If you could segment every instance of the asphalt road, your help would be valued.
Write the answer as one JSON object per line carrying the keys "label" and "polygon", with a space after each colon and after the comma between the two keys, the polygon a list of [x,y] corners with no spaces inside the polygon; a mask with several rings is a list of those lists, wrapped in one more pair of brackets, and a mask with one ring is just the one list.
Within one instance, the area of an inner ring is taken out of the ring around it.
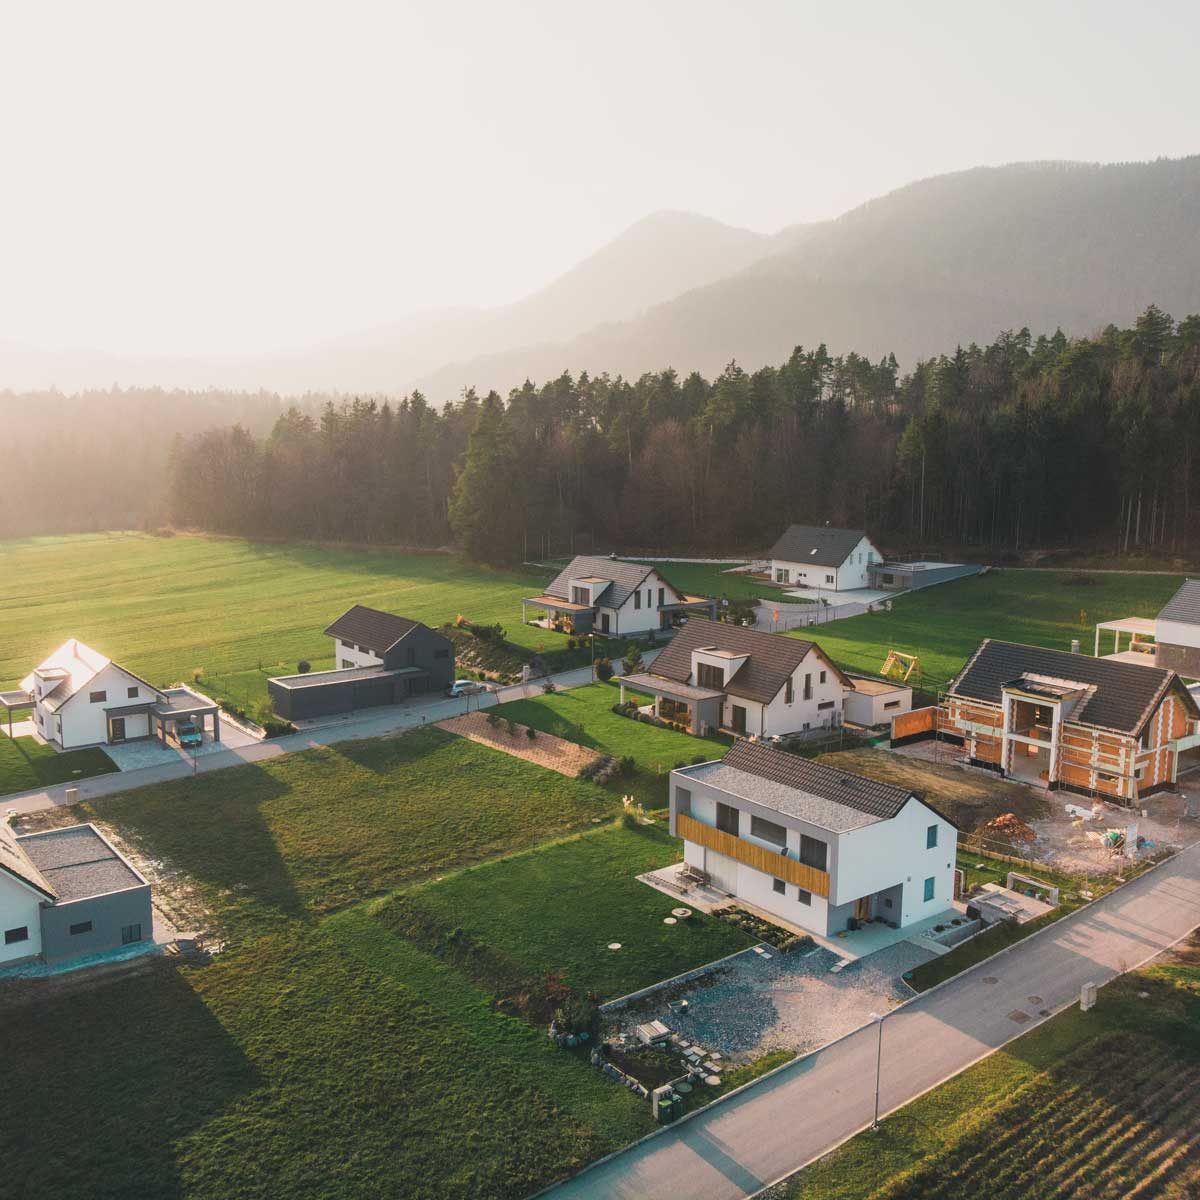
{"label": "asphalt road", "polygon": [[[900,1107],[1021,1034],[1043,1017],[1076,1002],[1083,982],[1101,984],[1151,958],[1200,925],[1200,843],[1107,896],[888,1015],[882,1029],[881,1114]],[[811,1162],[872,1123],[878,1029],[872,1024],[827,1047],[741,1093],[579,1175],[549,1193],[553,1200],[648,1199],[728,1200],[748,1196]]]}
{"label": "asphalt road", "polygon": [[[542,680],[527,684],[510,686],[495,693],[452,699],[440,697],[422,702],[371,709],[331,720],[328,724],[273,739],[255,742],[226,751],[210,751],[192,760],[177,760],[161,765],[109,774],[23,793],[0,796],[0,813],[29,813],[67,804],[66,792],[69,787],[79,788],[78,800],[88,800],[178,778],[275,758],[281,755],[350,740],[379,737],[515,699],[542,694]],[[592,681],[590,666],[552,676],[557,687],[565,689],[582,686]],[[644,661],[651,662],[656,652],[646,652]]]}

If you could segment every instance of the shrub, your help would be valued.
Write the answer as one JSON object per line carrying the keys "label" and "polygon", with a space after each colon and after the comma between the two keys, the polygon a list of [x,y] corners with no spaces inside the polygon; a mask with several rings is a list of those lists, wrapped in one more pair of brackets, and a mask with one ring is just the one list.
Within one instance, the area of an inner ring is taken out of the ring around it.
{"label": "shrub", "polygon": [[636,674],[644,669],[644,662],[640,651],[636,645],[629,648],[623,660],[624,673],[627,675]]}
{"label": "shrub", "polygon": [[595,665],[596,676],[601,681],[609,681],[613,677],[614,671],[610,658],[601,658],[596,660]]}
{"label": "shrub", "polygon": [[707,761],[706,756],[702,754],[696,754],[692,760],[692,765],[700,765]]}
{"label": "shrub", "polygon": [[622,757],[619,761],[619,768],[620,772],[623,776],[628,777],[632,775],[636,768],[636,762],[633,756],[626,756]]}
{"label": "shrub", "polygon": [[550,694],[558,691],[557,686],[552,679],[547,678],[542,687],[543,694]]}
{"label": "shrub", "polygon": [[309,673],[311,670],[311,663],[307,660],[300,660],[297,665],[298,673],[303,674]]}
{"label": "shrub", "polygon": [[684,760],[678,760],[674,765],[674,770],[680,770],[685,768],[687,764]]}
{"label": "shrub", "polygon": [[499,726],[501,722],[501,717],[493,711],[489,711],[486,717],[487,723],[494,728]]}
{"label": "shrub", "polygon": [[532,726],[526,726],[526,735],[529,740],[534,740],[537,736],[537,730]]}
{"label": "shrub", "polygon": [[265,734],[268,738],[277,737],[296,732],[296,727],[289,721],[270,716],[264,716],[260,722]]}
{"label": "shrub", "polygon": [[577,643],[575,637],[569,636],[566,642],[566,648],[568,651],[572,651],[576,649]]}
{"label": "shrub", "polygon": [[507,733],[511,736],[515,736],[517,728],[516,722],[510,718],[505,718],[505,724]]}

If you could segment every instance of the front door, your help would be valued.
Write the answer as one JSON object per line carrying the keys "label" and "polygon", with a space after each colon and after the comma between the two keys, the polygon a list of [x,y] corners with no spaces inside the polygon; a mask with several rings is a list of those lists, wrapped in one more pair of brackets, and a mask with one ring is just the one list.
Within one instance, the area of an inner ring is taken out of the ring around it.
{"label": "front door", "polygon": [[607,635],[610,631],[610,614],[607,612],[601,612],[601,631]]}
{"label": "front door", "polygon": [[124,741],[126,737],[126,723],[124,718],[112,718],[110,722],[110,742],[115,743]]}
{"label": "front door", "polygon": [[743,706],[733,705],[732,710],[731,723],[733,730],[737,733],[744,735],[746,732],[746,710]]}
{"label": "front door", "polygon": [[865,921],[870,920],[872,913],[872,897],[869,895],[856,899],[854,916],[861,921]]}

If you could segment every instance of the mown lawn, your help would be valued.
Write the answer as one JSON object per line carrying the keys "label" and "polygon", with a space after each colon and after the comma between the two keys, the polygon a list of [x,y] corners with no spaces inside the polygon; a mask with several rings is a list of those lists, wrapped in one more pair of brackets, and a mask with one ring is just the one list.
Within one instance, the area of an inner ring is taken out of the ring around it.
{"label": "mown lawn", "polygon": [[[1029,571],[1005,569],[896,597],[891,610],[840,620],[813,630],[796,631],[792,636],[814,637],[841,666],[878,673],[891,648],[920,656],[920,679],[914,674],[909,682],[932,689],[944,685],[957,673],[976,646],[985,636],[1069,651],[1072,638],[1080,638],[1082,651],[1092,653],[1096,622],[1127,616],[1153,617],[1180,586],[1183,577],[1092,573],[1086,586],[1075,582],[1078,571]],[[1111,634],[1106,648],[1102,638],[1101,653],[1111,652]]]}
{"label": "mown lawn", "polygon": [[[652,1128],[648,1106],[550,1043],[542,1030],[494,1008],[490,994],[377,918],[378,894],[614,816],[609,793],[433,729],[339,747],[101,799],[61,817],[99,819],[196,889],[230,942],[208,967],[155,963],[138,973],[68,992],[42,992],[21,1003],[0,992],[0,1049],[7,1083],[0,1101],[0,1150],[14,1195],[44,1198],[136,1196],[244,1200],[280,1197],[520,1197]],[[58,1123],[66,1096],[80,1136],[63,1141]],[[572,904],[595,892],[586,880],[576,880]]]}
{"label": "mown lawn", "polygon": [[[620,700],[619,684],[609,681],[502,704],[493,709],[498,715],[619,758],[633,756],[636,765],[633,776],[617,776],[609,786],[619,794],[631,794],[648,807],[663,807],[668,801],[668,774],[676,765],[722,758],[732,739],[720,734],[700,739],[670,728],[655,726],[613,713],[611,707]],[[627,689],[626,697],[644,705],[652,699]]]}
{"label": "mown lawn", "polygon": [[1087,1015],[1071,1008],[885,1120],[879,1131],[863,1133],[771,1193],[771,1200],[948,1200],[983,1195],[992,1200],[1029,1200],[1051,1196],[1109,1200],[1137,1197],[1182,1200],[1200,1193],[1200,1111],[1194,1101],[1200,1090],[1200,971],[1193,956],[1189,965],[1163,963],[1136,972],[1101,989],[1098,1006]]}
{"label": "mown lawn", "polygon": [[51,748],[29,736],[9,738],[6,732],[0,732],[0,795],[39,788],[113,772],[118,769],[105,752],[97,747],[56,753]]}
{"label": "mown lawn", "polygon": [[749,579],[744,575],[727,573],[729,565],[694,563],[646,563],[655,568],[674,585],[689,595],[709,596],[728,599],[732,603],[747,603],[759,598],[778,596],[782,593],[758,580]]}
{"label": "mown lawn", "polygon": [[[733,925],[698,914],[670,926],[662,922],[680,902],[637,881],[636,875],[680,861],[681,846],[660,824],[629,827],[622,822],[474,867],[409,892],[406,899],[446,929],[458,927],[501,952],[531,974],[558,971],[576,991],[597,993],[604,1002],[754,944],[754,940]],[[622,943],[619,952],[606,949],[610,942]]]}

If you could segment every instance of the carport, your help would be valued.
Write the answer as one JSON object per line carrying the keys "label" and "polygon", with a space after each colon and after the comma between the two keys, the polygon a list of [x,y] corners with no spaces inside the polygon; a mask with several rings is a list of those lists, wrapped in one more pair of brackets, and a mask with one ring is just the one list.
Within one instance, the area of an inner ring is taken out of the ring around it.
{"label": "carport", "polygon": [[691,733],[698,736],[720,727],[721,707],[724,697],[724,692],[678,682],[648,673],[643,673],[620,677],[620,702],[625,703],[625,686],[637,691],[654,695],[656,714],[665,719],[679,720],[684,711],[687,715],[687,723]]}
{"label": "carport", "polygon": [[211,717],[211,735],[214,742],[220,742],[220,729],[219,706],[209,698],[193,691],[184,686],[164,690],[161,694],[162,700],[149,709],[154,735],[165,744],[168,736],[182,722],[190,720],[203,732],[205,731],[205,717]]}
{"label": "carport", "polygon": [[9,736],[12,737],[13,712],[24,710],[32,710],[35,704],[33,694],[20,690],[0,691],[0,705],[5,711],[7,715],[9,728]]}

